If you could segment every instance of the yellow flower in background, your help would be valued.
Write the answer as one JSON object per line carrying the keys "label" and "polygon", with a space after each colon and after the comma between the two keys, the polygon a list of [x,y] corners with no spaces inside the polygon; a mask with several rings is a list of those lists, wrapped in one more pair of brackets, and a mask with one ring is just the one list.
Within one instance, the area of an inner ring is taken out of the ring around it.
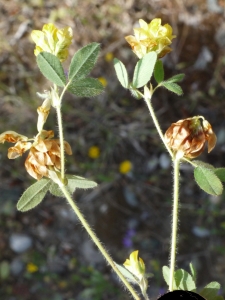
{"label": "yellow flower in background", "polygon": [[119,172],[122,174],[126,174],[130,172],[132,168],[132,163],[128,160],[124,160],[126,161],[121,162],[119,166]]}
{"label": "yellow flower in background", "polygon": [[93,159],[97,159],[100,155],[100,148],[97,146],[91,146],[88,151],[88,156]]}
{"label": "yellow flower in background", "polygon": [[38,30],[33,30],[31,34],[32,39],[36,45],[34,52],[36,56],[41,52],[45,51],[50,53],[56,56],[60,59],[61,62],[65,60],[68,56],[68,47],[71,45],[72,41],[73,32],[71,27],[66,27],[62,29],[57,29],[54,24],[50,23],[49,24],[45,24],[42,29],[42,31]]}
{"label": "yellow flower in background", "polygon": [[139,257],[138,259],[138,250],[134,251],[130,254],[130,259],[126,259],[126,260],[123,265],[124,265],[126,269],[127,269],[139,279],[141,280],[142,278],[145,274],[145,266],[144,261]]}
{"label": "yellow flower in background", "polygon": [[164,56],[173,50],[168,46],[172,43],[172,39],[176,37],[175,35],[172,35],[172,27],[168,24],[162,26],[160,18],[153,19],[148,25],[143,19],[139,19],[140,28],[134,28],[134,36],[130,35],[125,37],[125,38],[130,45],[133,51],[140,59],[149,52],[154,51],[158,54],[158,59]]}
{"label": "yellow flower in background", "polygon": [[26,267],[27,272],[32,273],[34,273],[38,271],[38,266],[32,263],[28,263]]}
{"label": "yellow flower in background", "polygon": [[113,60],[114,56],[112,52],[108,52],[107,54],[106,52],[105,59],[106,62],[111,62]]}
{"label": "yellow flower in background", "polygon": [[102,84],[104,87],[109,83],[107,81],[106,78],[103,77],[99,77],[98,79]]}

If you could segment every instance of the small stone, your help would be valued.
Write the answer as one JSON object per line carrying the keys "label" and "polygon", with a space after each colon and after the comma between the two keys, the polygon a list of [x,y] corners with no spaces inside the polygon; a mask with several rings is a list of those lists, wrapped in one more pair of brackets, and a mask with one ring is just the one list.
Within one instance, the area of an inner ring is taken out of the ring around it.
{"label": "small stone", "polygon": [[162,169],[168,169],[170,167],[171,163],[170,157],[166,154],[164,153],[162,153],[159,158],[159,164]]}
{"label": "small stone", "polygon": [[22,234],[12,234],[9,239],[9,245],[12,250],[17,253],[22,253],[26,251],[30,248],[31,248],[32,244],[32,239],[28,235]]}
{"label": "small stone", "polygon": [[15,258],[11,263],[10,268],[11,274],[15,276],[19,275],[23,270],[24,268],[24,264],[19,258]]}

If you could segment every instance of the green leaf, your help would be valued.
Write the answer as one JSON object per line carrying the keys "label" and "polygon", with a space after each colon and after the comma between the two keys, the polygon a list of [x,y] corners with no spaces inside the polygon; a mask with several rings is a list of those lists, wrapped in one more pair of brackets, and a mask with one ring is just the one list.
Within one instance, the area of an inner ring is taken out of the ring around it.
{"label": "green leaf", "polygon": [[194,175],[196,183],[198,184],[201,189],[202,189],[207,193],[213,195],[218,195],[222,194],[223,188],[223,186],[221,182],[218,177],[214,174],[213,170],[212,170],[202,167],[199,166],[194,169]]}
{"label": "green leaf", "polygon": [[213,170],[215,171],[214,172],[219,179],[223,182],[225,182],[225,168],[217,168]]}
{"label": "green leaf", "polygon": [[178,82],[182,81],[185,75],[186,74],[180,73],[182,74],[178,74],[166,80],[165,82],[172,83]]}
{"label": "green leaf", "polygon": [[200,295],[207,299],[208,300],[215,300],[217,295],[220,288],[220,284],[217,282],[212,282],[210,283],[204,287],[202,291],[201,290]]}
{"label": "green leaf", "polygon": [[68,88],[69,91],[77,96],[82,97],[91,97],[99,95],[104,89],[104,88],[102,84],[98,79],[92,78],[84,78],[79,80],[71,82],[71,83]]}
{"label": "green leaf", "polygon": [[[70,194],[73,194],[76,189],[76,188],[87,189],[96,187],[97,185],[98,184],[93,181],[89,180],[82,177],[77,176],[73,175],[66,175],[67,181],[68,179],[68,185],[67,183],[66,188]],[[52,182],[51,186],[50,186],[49,190],[51,194],[57,197],[65,197],[59,186],[55,183]]]}
{"label": "green leaf", "polygon": [[97,186],[97,183],[95,182],[82,177],[73,175],[68,175],[66,176],[68,180],[68,185],[70,184],[75,190],[75,188],[86,189],[93,188]]}
{"label": "green leaf", "polygon": [[86,46],[77,51],[73,57],[69,68],[69,77],[70,81],[79,80],[87,76],[93,68],[97,60],[99,54],[100,48],[100,44],[94,42],[94,43],[89,44]]}
{"label": "green leaf", "polygon": [[137,99],[138,99],[138,100],[142,98],[142,96],[138,90],[131,85],[133,84],[130,84],[129,88],[129,92],[130,91],[132,96]]}
{"label": "green leaf", "polygon": [[152,75],[157,58],[157,56],[156,52],[148,52],[143,58],[139,60],[135,67],[132,85],[136,88],[139,88],[144,86],[150,79]]}
{"label": "green leaf", "polygon": [[189,273],[182,269],[178,269],[175,273],[175,275],[174,275],[177,288],[177,289],[184,290],[192,291],[196,289],[196,286],[192,276]]}
{"label": "green leaf", "polygon": [[114,262],[114,263],[118,269],[124,276],[128,281],[134,284],[139,284],[139,282],[138,278],[124,267]]}
{"label": "green leaf", "polygon": [[0,277],[3,281],[3,279],[7,279],[10,275],[10,267],[9,262],[8,262],[5,260],[3,260],[0,264]]}
{"label": "green leaf", "polygon": [[[170,278],[170,270],[168,266],[163,266],[162,270],[164,279],[168,286],[169,286]],[[173,284],[174,288],[176,284],[175,281],[175,279]]]}
{"label": "green leaf", "polygon": [[193,278],[194,282],[196,282],[197,275],[196,274],[196,270],[191,262],[189,265],[191,272],[191,274]]}
{"label": "green leaf", "polygon": [[157,60],[155,65],[154,72],[154,77],[157,83],[159,83],[163,81],[164,79],[164,71],[163,64],[161,60]]}
{"label": "green leaf", "polygon": [[124,64],[119,60],[116,58],[114,58],[113,63],[114,61],[114,66],[116,73],[118,79],[122,86],[127,89],[129,85],[128,76],[128,74]]}
{"label": "green leaf", "polygon": [[65,76],[63,68],[59,59],[54,55],[50,53],[46,52],[42,52],[40,53],[39,53],[36,59],[37,63],[38,66],[43,75],[49,80],[54,83],[58,86],[62,87],[65,86],[66,80],[66,76]]}
{"label": "green leaf", "polygon": [[191,161],[197,166],[203,167],[207,169],[211,169],[211,170],[215,169],[214,166],[208,163],[202,162],[204,161],[196,160]]}
{"label": "green leaf", "polygon": [[17,204],[17,209],[20,211],[24,212],[29,210],[35,207],[42,201],[46,194],[49,189],[51,182],[51,180],[46,178],[44,178],[36,182],[28,188],[27,189],[22,195],[19,200]]}
{"label": "green leaf", "polygon": [[180,96],[181,95],[183,94],[182,88],[177,84],[172,82],[161,82],[160,85],[165,87],[168,90]]}

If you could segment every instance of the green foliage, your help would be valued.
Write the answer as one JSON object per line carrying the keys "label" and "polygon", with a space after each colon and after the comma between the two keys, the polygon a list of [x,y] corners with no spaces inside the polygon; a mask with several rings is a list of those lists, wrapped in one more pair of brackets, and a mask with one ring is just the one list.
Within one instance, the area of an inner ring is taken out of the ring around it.
{"label": "green foliage", "polygon": [[71,62],[69,69],[69,80],[72,81],[79,80],[87,76],[93,68],[97,60],[99,54],[100,48],[100,44],[94,42],[78,50],[74,55]]}
{"label": "green foliage", "polygon": [[92,78],[82,78],[82,79],[75,81],[70,84],[68,88],[69,91],[77,96],[82,97],[90,97],[99,95],[103,90],[104,88],[102,84],[98,79]]}
{"label": "green foliage", "polygon": [[173,83],[182,81],[185,75],[186,74],[180,73],[182,74],[178,74],[166,80],[165,82],[169,83]]}
{"label": "green foliage", "polygon": [[192,163],[196,166],[194,167],[198,166],[213,170],[214,168],[214,166],[208,163],[202,162],[204,161],[197,160],[193,160]]}
{"label": "green foliage", "polygon": [[165,82],[161,82],[160,85],[164,87],[168,90],[178,95],[179,96],[183,94],[182,88],[177,84],[172,82],[164,81]]}
{"label": "green foliage", "polygon": [[161,60],[157,60],[155,65],[154,72],[154,77],[156,81],[158,84],[164,80],[164,71],[163,64]]}
{"label": "green foliage", "polygon": [[132,84],[135,88],[139,88],[144,86],[151,78],[155,65],[157,59],[157,55],[156,52],[148,52],[143,58],[138,61],[135,67]]}
{"label": "green foliage", "polygon": [[0,277],[2,280],[7,279],[10,275],[10,266],[8,262],[4,260],[0,263]]}
{"label": "green foliage", "polygon": [[213,169],[209,169],[202,166],[201,166],[194,168],[194,175],[196,183],[198,184],[201,189],[202,189],[207,193],[213,195],[217,195],[215,196],[222,194],[223,188],[223,186],[219,178],[215,174]]}
{"label": "green foliage", "polygon": [[32,185],[26,189],[26,190],[22,195],[19,200],[17,204],[17,209],[20,211],[24,212],[29,210],[37,206],[44,198],[46,194],[49,189],[51,182],[51,180],[46,178],[44,178],[36,182]]}
{"label": "green foliage", "polygon": [[[177,290],[182,290],[195,291],[196,289],[195,279],[196,275],[190,274],[186,271],[182,269],[178,269],[178,270],[174,272],[173,285],[174,289]],[[163,269],[163,276],[165,280],[169,287],[170,273],[170,269],[166,266],[164,266]],[[190,264],[191,272],[193,272],[193,266],[191,265]]]}
{"label": "green foliage", "polygon": [[114,262],[119,271],[120,271],[127,280],[133,284],[139,284],[139,281],[137,277],[136,279],[136,276],[130,272],[124,267]]}
{"label": "green foliage", "polygon": [[200,295],[204,297],[205,299],[210,300],[219,300],[224,298],[222,297],[217,295],[220,288],[220,284],[217,282],[212,282],[210,283],[203,288],[203,289],[200,293]]}
{"label": "green foliage", "polygon": [[[76,189],[77,188],[82,189],[86,189],[93,188],[97,186],[97,183],[93,181],[86,179],[85,178],[73,175],[66,175],[66,179],[68,180],[68,185],[67,183],[66,187],[70,194],[73,194]],[[64,195],[61,190],[59,186],[56,183],[52,182],[49,188],[50,193],[57,197],[64,197]]]}
{"label": "green foliage", "polygon": [[214,172],[219,179],[223,182],[225,182],[225,168],[216,168],[214,171]]}
{"label": "green foliage", "polygon": [[66,80],[66,79],[63,68],[59,59],[54,55],[50,53],[46,52],[43,52],[39,53],[36,59],[37,63],[38,66],[43,75],[49,80],[54,83],[58,86],[62,87],[65,86]]}
{"label": "green foliage", "polygon": [[189,264],[189,265],[191,272],[192,277],[194,281],[195,282],[196,282],[197,274],[196,276],[196,271],[192,263]]}
{"label": "green foliage", "polygon": [[113,63],[114,61],[114,66],[116,73],[118,79],[122,86],[127,89],[129,85],[129,83],[127,71],[124,64],[119,60],[116,58],[114,58]]}

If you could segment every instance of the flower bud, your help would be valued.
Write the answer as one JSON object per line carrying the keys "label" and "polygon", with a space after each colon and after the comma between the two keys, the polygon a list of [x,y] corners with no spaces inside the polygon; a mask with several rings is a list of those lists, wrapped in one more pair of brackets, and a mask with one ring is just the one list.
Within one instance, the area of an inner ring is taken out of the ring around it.
{"label": "flower bud", "polygon": [[208,142],[208,154],[214,148],[217,140],[216,136],[211,127],[210,123],[201,116],[196,116],[196,117],[184,119],[172,124],[168,129],[165,134],[165,141],[174,153],[180,157],[192,158],[196,158],[198,156],[203,152],[205,143]]}

